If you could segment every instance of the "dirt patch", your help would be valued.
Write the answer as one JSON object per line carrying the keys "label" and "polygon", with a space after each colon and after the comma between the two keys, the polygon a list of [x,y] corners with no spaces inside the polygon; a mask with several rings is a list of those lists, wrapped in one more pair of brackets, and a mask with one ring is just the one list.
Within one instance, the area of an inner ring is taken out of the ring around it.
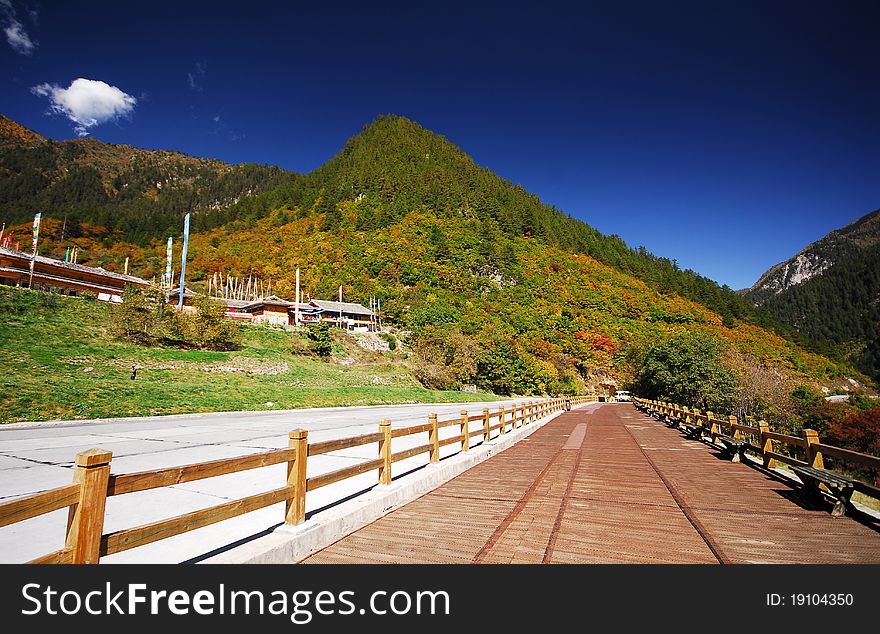
{"label": "dirt patch", "polygon": [[215,363],[203,368],[203,371],[215,373],[240,373],[254,375],[267,375],[265,376],[284,374],[289,372],[289,365],[285,362],[264,362],[248,358],[240,358],[226,361],[222,363]]}

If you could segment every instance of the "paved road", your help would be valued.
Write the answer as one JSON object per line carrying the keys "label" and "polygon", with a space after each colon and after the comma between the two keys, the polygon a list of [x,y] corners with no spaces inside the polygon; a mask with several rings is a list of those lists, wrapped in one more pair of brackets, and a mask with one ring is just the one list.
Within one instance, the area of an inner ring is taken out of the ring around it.
{"label": "paved road", "polygon": [[704,443],[686,440],[677,430],[670,429],[626,404],[605,404],[564,413],[525,439],[428,493],[303,560],[309,563],[880,563],[880,531],[846,517],[833,519],[825,508],[804,508],[792,488],[769,473],[722,459]]}
{"label": "paved road", "polygon": [[[287,433],[294,428],[308,429],[310,442],[374,432],[380,420],[391,419],[395,428],[425,423],[429,413],[437,412],[441,420],[455,417],[464,409],[476,414],[485,407],[510,406],[512,400],[498,402],[384,406],[206,414],[34,424],[17,424],[0,427],[0,501],[70,483],[75,453],[95,446],[113,451],[112,473],[127,473],[213,460],[287,447]],[[108,499],[105,532],[136,526],[282,486],[285,481],[285,464]],[[175,563],[190,560],[278,525],[284,517],[281,507],[271,507],[206,528],[106,558],[108,562],[150,561]],[[66,510],[56,512],[0,529],[0,563],[22,562],[63,547]],[[309,459],[309,477],[376,457],[376,445],[366,445]],[[309,497],[307,510],[311,512],[357,491],[364,483],[354,479],[313,492]],[[399,448],[425,443],[424,437],[400,438]],[[441,438],[455,435],[457,427],[444,428]],[[443,453],[453,453],[456,447],[448,446]]]}

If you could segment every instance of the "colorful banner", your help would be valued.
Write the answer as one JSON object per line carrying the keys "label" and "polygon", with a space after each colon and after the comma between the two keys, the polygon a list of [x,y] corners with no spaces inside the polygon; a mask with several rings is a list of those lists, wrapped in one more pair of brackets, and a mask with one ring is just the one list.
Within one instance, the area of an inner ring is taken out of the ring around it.
{"label": "colorful banner", "polygon": [[163,285],[166,295],[166,301],[170,294],[170,290],[172,269],[172,249],[173,241],[172,237],[169,237],[167,242],[166,255],[166,269],[163,278]]}
{"label": "colorful banner", "polygon": [[30,263],[30,272],[29,289],[32,285],[32,281],[34,272],[35,260],[37,252],[37,247],[41,217],[41,213],[39,212],[35,214],[33,229],[33,246],[32,255]]}

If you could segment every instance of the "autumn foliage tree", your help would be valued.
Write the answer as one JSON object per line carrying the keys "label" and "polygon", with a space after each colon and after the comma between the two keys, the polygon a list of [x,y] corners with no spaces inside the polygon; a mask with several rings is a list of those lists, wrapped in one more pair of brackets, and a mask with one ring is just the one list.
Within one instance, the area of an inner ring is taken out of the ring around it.
{"label": "autumn foliage tree", "polygon": [[851,414],[842,420],[832,422],[829,427],[829,433],[834,443],[847,448],[864,453],[880,456],[880,406]]}
{"label": "autumn foliage tree", "polygon": [[684,332],[664,342],[655,345],[649,349],[641,365],[638,376],[639,392],[650,398],[689,404],[705,410],[728,411],[733,403],[737,384],[736,376],[722,365],[721,358],[725,344],[712,336],[697,332]]}

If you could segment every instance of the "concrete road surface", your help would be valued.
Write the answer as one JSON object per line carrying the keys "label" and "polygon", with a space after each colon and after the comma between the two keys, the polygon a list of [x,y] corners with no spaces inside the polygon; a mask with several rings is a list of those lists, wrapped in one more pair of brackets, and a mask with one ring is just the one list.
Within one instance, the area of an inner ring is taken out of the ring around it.
{"label": "concrete road surface", "polygon": [[[433,411],[443,420],[457,417],[462,409],[476,415],[485,407],[495,409],[524,401],[509,400],[497,402],[382,406],[204,414],[49,423],[20,423],[0,427],[0,502],[70,483],[75,453],[96,446],[113,452],[111,473],[120,474],[233,457],[287,447],[289,430],[306,428],[311,442],[375,432],[381,419],[391,419],[394,428],[423,424]],[[279,465],[107,499],[104,533],[133,527],[277,488],[286,482],[286,464]],[[271,530],[283,521],[283,503],[184,534],[101,559],[105,562],[135,562],[174,563],[194,561]],[[0,563],[25,562],[63,547],[67,513],[64,509],[0,529]],[[375,471],[309,493],[306,512],[313,512],[375,485]],[[309,477],[375,458],[378,450],[375,444],[315,456],[308,461]],[[395,463],[395,476],[427,463],[427,454]],[[394,440],[394,452],[426,443],[426,437],[420,434]],[[459,434],[457,425],[441,429],[441,439]],[[457,444],[442,448],[442,456],[457,452]],[[471,424],[474,430],[481,426],[479,421]]]}

